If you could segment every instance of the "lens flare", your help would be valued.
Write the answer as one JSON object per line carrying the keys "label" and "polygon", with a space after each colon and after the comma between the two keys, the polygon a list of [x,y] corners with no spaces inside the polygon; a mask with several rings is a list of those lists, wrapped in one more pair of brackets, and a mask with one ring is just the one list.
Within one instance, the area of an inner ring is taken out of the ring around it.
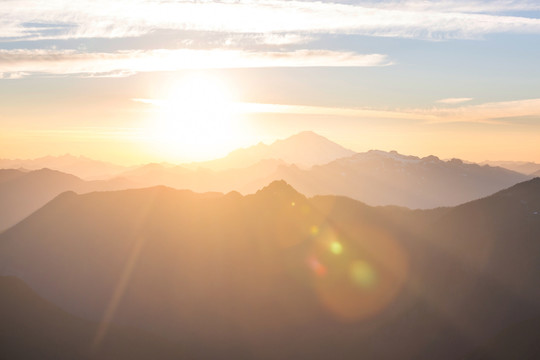
{"label": "lens flare", "polygon": [[369,288],[375,284],[376,280],[376,274],[372,266],[365,261],[357,260],[352,263],[350,267],[350,277],[353,282],[359,286],[365,288]]}
{"label": "lens flare", "polygon": [[382,229],[368,225],[354,225],[350,227],[336,227],[327,223],[322,223],[317,226],[312,226],[310,230],[310,255],[308,262],[308,266],[312,275],[310,279],[320,302],[327,310],[339,320],[346,321],[359,321],[375,316],[387,308],[399,293],[407,280],[409,267],[407,254],[396,239]]}
{"label": "lens flare", "polygon": [[340,242],[336,241],[332,241],[330,244],[330,250],[333,254],[338,255],[340,255],[343,251],[343,246]]}
{"label": "lens flare", "polygon": [[327,270],[325,266],[323,266],[315,256],[311,256],[308,260],[308,264],[314,273],[319,276],[324,276],[327,272]]}

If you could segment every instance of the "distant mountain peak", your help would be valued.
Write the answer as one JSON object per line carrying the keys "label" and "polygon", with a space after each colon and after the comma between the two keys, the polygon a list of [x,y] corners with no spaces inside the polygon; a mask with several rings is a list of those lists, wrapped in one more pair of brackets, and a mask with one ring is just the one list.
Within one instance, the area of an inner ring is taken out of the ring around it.
{"label": "distant mountain peak", "polygon": [[414,156],[400,154],[395,150],[388,152],[380,150],[370,150],[365,153],[360,153],[355,155],[356,158],[363,158],[366,156],[370,157],[381,158],[381,157],[394,160],[400,162],[419,162],[423,160],[418,157]]}
{"label": "distant mountain peak", "polygon": [[303,131],[292,135],[284,139],[277,140],[272,144],[270,146],[281,143],[294,143],[303,142],[307,144],[314,144],[312,143],[320,144],[324,143],[329,144],[336,146],[343,147],[338,144],[333,142],[327,138],[312,131]]}
{"label": "distant mountain peak", "polygon": [[248,167],[263,160],[270,159],[281,160],[289,164],[296,164],[302,167],[311,167],[315,165],[320,165],[328,163],[337,159],[352,156],[355,152],[340,145],[322,136],[311,131],[303,131],[284,139],[280,139],[268,145],[262,143],[246,148],[241,148],[233,151],[223,158],[199,163],[194,163],[190,164],[191,167],[196,166],[205,167],[216,170]]}
{"label": "distant mountain peak", "polygon": [[275,180],[265,187],[257,191],[256,195],[259,196],[263,195],[264,196],[268,195],[273,197],[277,196],[282,198],[284,197],[288,198],[305,197],[297,191],[290,185],[284,180]]}
{"label": "distant mountain peak", "polygon": [[312,138],[323,139],[328,140],[328,139],[312,131],[302,131],[300,132],[290,136],[284,140],[296,139],[301,138]]}

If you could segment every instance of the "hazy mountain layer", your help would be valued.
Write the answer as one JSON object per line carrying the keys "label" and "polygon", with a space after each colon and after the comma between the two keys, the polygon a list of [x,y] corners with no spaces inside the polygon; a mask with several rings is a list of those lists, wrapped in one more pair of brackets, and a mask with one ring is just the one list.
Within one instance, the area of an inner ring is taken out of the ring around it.
{"label": "hazy mountain layer", "polygon": [[[285,180],[306,195],[344,195],[374,205],[395,205],[413,208],[433,208],[443,206],[452,206],[483,197],[532,177],[496,167],[467,164],[459,160],[442,161],[433,156],[422,158],[402,155],[395,152],[372,151],[356,154],[312,132],[303,132],[269,145],[260,144],[251,148],[234,151],[225,158],[203,163],[184,164],[180,166],[165,164],[149,164],[122,172],[121,179],[112,180],[115,186],[91,184],[85,184],[82,191],[72,185],[65,186],[65,180],[58,179],[57,189],[51,191],[52,184],[48,179],[43,186],[38,183],[32,190],[32,207],[25,206],[25,199],[12,211],[10,206],[0,210],[10,214],[0,220],[0,231],[26,216],[62,191],[73,190],[78,192],[164,185],[180,189],[188,189],[198,192],[224,192],[237,191],[243,194],[252,194],[274,180]],[[51,162],[61,162],[65,167],[75,161],[79,173],[86,163],[91,163],[88,171],[103,164],[88,159],[65,156],[60,158],[44,157]],[[2,177],[15,176],[13,171],[4,170],[0,176],[0,194],[3,188]],[[18,211],[19,206],[26,211]]]}
{"label": "hazy mountain layer", "polygon": [[222,358],[285,359],[345,359],[456,359],[464,356],[505,327],[538,314],[540,263],[536,260],[540,249],[540,179],[534,179],[489,197],[453,208],[425,211],[413,211],[397,208],[372,208],[354,200],[332,196],[306,198],[283,182],[276,182],[252,196],[201,194],[159,187],[147,189],[86,194],[65,193],[22,222],[0,235],[0,267],[3,273],[20,277],[41,295],[70,312],[94,320],[108,320],[141,328],[183,343],[189,353],[202,343]]}
{"label": "hazy mountain layer", "polygon": [[33,159],[0,159],[0,168],[8,169],[17,169],[38,170],[43,168],[47,168],[71,174],[87,180],[97,180],[111,178],[125,171],[129,168],[106,162],[95,160],[82,156],[74,156],[67,154],[62,156],[49,156]]}
{"label": "hazy mountain layer", "polygon": [[123,173],[122,177],[129,179],[133,182],[145,186],[154,186],[163,185],[180,189],[189,189],[198,192],[222,192],[239,191],[244,188],[252,187],[254,183],[260,183],[261,180],[267,178],[277,170],[280,165],[286,165],[282,160],[266,159],[247,167],[215,171],[200,167],[196,169],[188,168],[181,166],[166,166],[159,164],[151,164]]}
{"label": "hazy mountain layer", "polygon": [[345,148],[321,136],[310,131],[305,131],[282,140],[278,140],[269,145],[261,143],[257,145],[248,148],[235,150],[223,158],[210,161],[184,165],[194,168],[201,167],[219,171],[227,169],[244,168],[258,163],[263,160],[270,159],[280,160],[290,164],[295,164],[301,167],[310,167],[314,165],[321,165],[340,158],[353,155],[354,151]]}
{"label": "hazy mountain layer", "polygon": [[57,171],[48,169],[44,169],[33,171],[24,171],[9,169],[0,169],[0,232],[12,226],[26,217],[61,193],[69,190],[81,193],[97,191],[123,189],[135,187],[132,183],[124,179],[119,179],[104,181],[85,181],[75,176]]}
{"label": "hazy mountain layer", "polygon": [[485,161],[479,164],[484,165],[496,166],[508,169],[517,172],[527,175],[529,175],[540,172],[540,164],[532,162],[516,161]]}
{"label": "hazy mountain layer", "polygon": [[443,206],[452,206],[483,197],[530,178],[531,177],[501,168],[464,163],[457,159],[443,161],[434,156],[422,158],[402,155],[395,152],[371,151],[365,153],[361,153],[306,170],[293,166],[282,166],[273,174],[261,181],[243,189],[246,192],[252,192],[272,180],[283,179],[307,196],[328,194],[347,196],[372,205],[396,205],[411,208],[433,208]]}

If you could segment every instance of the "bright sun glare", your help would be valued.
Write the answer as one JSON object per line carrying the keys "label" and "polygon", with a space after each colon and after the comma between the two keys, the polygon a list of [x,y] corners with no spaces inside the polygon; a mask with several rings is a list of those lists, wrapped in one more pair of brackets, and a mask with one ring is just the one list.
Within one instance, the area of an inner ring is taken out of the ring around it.
{"label": "bright sun glare", "polygon": [[180,158],[194,160],[203,160],[225,155],[229,151],[238,146],[238,141],[245,129],[242,129],[238,120],[233,113],[232,93],[222,82],[208,76],[198,75],[192,75],[181,80],[170,89],[168,96],[161,105],[159,114],[152,124],[151,135],[153,144],[165,155],[170,158]]}

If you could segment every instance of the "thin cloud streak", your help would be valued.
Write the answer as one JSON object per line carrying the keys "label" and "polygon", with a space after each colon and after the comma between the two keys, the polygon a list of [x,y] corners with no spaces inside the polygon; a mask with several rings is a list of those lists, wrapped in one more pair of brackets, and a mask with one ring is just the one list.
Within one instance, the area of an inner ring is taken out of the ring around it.
{"label": "thin cloud streak", "polygon": [[[320,115],[372,119],[398,119],[419,121],[431,124],[457,122],[465,122],[499,124],[506,124],[507,122],[498,119],[540,115],[540,99],[530,99],[514,101],[485,103],[480,105],[464,106],[450,109],[444,108],[383,110],[368,108],[347,108],[316,106],[273,104],[236,102],[231,104],[231,110],[236,113],[253,114],[259,113],[301,115]],[[157,106],[163,106],[167,104],[167,100],[161,99],[131,99],[137,102]]]}
{"label": "thin cloud streak", "polygon": [[173,71],[185,69],[233,68],[276,67],[344,67],[385,66],[393,64],[386,55],[378,54],[359,54],[352,52],[343,52],[323,50],[299,50],[287,52],[254,52],[238,50],[194,50],[190,49],[168,50],[163,49],[145,51],[137,50],[108,53],[87,53],[70,50],[0,50],[0,77],[7,78],[22,77],[26,74],[39,74],[68,75],[72,74],[110,76],[126,76],[139,72]]}
{"label": "thin cloud streak", "polygon": [[495,102],[469,106],[463,106],[456,108],[407,109],[385,110],[369,109],[321,107],[313,106],[282,105],[268,104],[241,104],[237,107],[242,111],[248,112],[301,114],[324,115],[342,116],[372,119],[406,119],[423,121],[427,123],[471,122],[476,123],[505,124],[508,122],[499,120],[501,119],[527,116],[540,116],[540,99],[530,99],[528,100],[523,100],[500,102]]}
{"label": "thin cloud streak", "polygon": [[209,31],[240,33],[257,33],[358,34],[362,35],[433,39],[466,38],[476,38],[493,33],[540,33],[540,19],[503,15],[501,11],[521,11],[538,8],[528,3],[521,5],[515,2],[475,3],[469,4],[455,1],[431,3],[407,2],[369,2],[358,5],[318,2],[274,0],[258,1],[211,1],[199,2],[189,1],[167,2],[147,0],[134,2],[125,0],[107,1],[103,0],[81,1],[50,0],[46,2],[34,0],[16,1],[5,1],[0,4],[0,36],[6,38],[31,39],[104,38],[137,37],[159,29]]}
{"label": "thin cloud streak", "polygon": [[449,109],[434,109],[429,112],[439,118],[438,122],[484,122],[498,124],[509,124],[508,120],[502,120],[509,118],[515,118],[529,116],[540,116],[540,99],[527,99],[525,100],[506,101],[500,102],[494,102],[477,105],[465,106]]}
{"label": "thin cloud streak", "polygon": [[436,101],[437,103],[450,104],[457,104],[465,102],[468,102],[474,99],[472,98],[444,98],[446,99],[441,99]]}

